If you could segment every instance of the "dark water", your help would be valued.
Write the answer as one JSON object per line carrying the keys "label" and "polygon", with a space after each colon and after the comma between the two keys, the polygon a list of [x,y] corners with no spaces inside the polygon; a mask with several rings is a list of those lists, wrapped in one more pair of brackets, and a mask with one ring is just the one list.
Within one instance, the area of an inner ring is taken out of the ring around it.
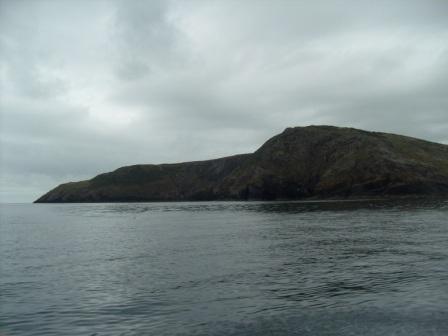
{"label": "dark water", "polygon": [[448,335],[448,202],[443,200],[379,201],[316,203],[199,203],[23,205],[0,205],[0,335]]}

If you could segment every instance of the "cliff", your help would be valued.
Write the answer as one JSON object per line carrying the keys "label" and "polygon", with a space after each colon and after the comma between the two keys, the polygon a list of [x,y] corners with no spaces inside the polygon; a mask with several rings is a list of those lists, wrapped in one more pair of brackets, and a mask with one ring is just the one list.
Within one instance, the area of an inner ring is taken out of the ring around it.
{"label": "cliff", "polygon": [[171,164],[150,165],[146,164],[123,167],[111,172],[99,175],[89,180],[62,184],[39,198],[36,202],[99,202],[156,201],[217,200],[258,200],[325,198],[343,198],[406,195],[448,195],[448,146],[399,135],[328,126],[309,126],[290,128],[270,139],[255,152],[212,160]]}

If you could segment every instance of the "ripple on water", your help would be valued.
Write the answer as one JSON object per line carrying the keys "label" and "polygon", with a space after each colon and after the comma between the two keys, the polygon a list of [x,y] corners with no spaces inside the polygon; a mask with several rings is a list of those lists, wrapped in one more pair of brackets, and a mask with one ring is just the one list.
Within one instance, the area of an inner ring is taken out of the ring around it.
{"label": "ripple on water", "polygon": [[448,202],[444,200],[414,200],[377,200],[342,202],[270,202],[153,203],[1,205],[0,238],[0,335],[137,335],[142,334],[177,335],[448,335]]}

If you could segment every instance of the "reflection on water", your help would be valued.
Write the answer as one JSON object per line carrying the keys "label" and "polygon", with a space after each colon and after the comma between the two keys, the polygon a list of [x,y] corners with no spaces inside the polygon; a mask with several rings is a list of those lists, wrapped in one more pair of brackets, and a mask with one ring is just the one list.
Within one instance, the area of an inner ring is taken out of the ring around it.
{"label": "reflection on water", "polygon": [[167,335],[404,335],[448,335],[448,202],[444,200],[372,200],[341,202],[268,202],[149,203],[0,205],[0,332],[9,335],[133,335],[144,334]]}
{"label": "reflection on water", "polygon": [[303,212],[324,211],[346,211],[375,210],[380,209],[386,211],[409,210],[439,210],[443,211],[448,209],[448,201],[440,198],[409,198],[405,199],[383,199],[349,200],[307,201],[302,201],[240,202],[167,202],[141,203],[96,203],[54,204],[45,206],[64,206],[61,211],[75,213],[79,210],[81,215],[92,210],[95,214],[112,213],[141,213],[150,211],[155,212],[186,211],[190,212],[197,211],[243,211],[266,212],[299,213]]}

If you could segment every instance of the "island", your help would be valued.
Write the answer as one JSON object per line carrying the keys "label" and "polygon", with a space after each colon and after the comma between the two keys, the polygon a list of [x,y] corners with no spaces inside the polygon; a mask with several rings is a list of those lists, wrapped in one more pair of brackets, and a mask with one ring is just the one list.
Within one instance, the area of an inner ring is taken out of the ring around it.
{"label": "island", "polygon": [[142,164],[123,167],[111,172],[101,174],[89,180],[61,184],[35,201],[39,203],[74,202],[129,202],[239,200],[271,200],[342,199],[375,197],[448,195],[448,145],[441,144],[399,135],[330,126],[290,127],[270,139],[254,152],[210,160],[168,164]]}

